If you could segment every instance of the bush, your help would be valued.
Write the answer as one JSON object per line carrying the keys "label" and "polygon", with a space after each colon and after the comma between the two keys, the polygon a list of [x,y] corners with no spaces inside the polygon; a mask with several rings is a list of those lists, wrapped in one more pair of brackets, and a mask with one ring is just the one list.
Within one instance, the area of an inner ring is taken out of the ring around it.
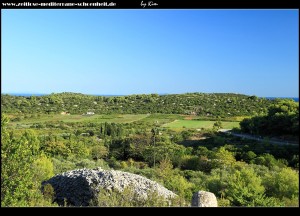
{"label": "bush", "polygon": [[97,146],[92,147],[91,151],[91,155],[94,160],[98,160],[99,159],[104,158],[108,155],[108,151],[106,147],[101,145],[97,145]]}
{"label": "bush", "polygon": [[68,161],[64,159],[52,158],[52,160],[54,167],[54,173],[57,174],[65,172],[71,170],[75,169],[76,167],[75,163],[74,163],[70,161]]}
{"label": "bush", "polygon": [[41,182],[50,178],[53,176],[54,176],[54,169],[52,161],[47,156],[43,155],[38,158],[38,159],[33,162],[32,168],[34,172],[34,178],[39,182]]}
{"label": "bush", "polygon": [[231,201],[231,204],[235,206],[254,206],[261,205],[261,200],[265,197],[263,197],[265,189],[264,188],[261,183],[261,178],[257,176],[253,169],[249,168],[243,168],[241,171],[235,170],[233,172],[229,177],[227,180],[227,186],[225,192],[226,198]]}
{"label": "bush", "polygon": [[91,205],[93,206],[108,207],[161,207],[174,206],[178,206],[182,205],[182,204],[178,198],[171,199],[170,201],[165,199],[163,196],[159,196],[156,191],[153,191],[149,190],[147,194],[147,198],[140,197],[138,193],[134,190],[134,188],[129,186],[125,188],[122,192],[117,190],[105,190],[103,189],[99,192],[97,200],[92,201]]}
{"label": "bush", "polygon": [[299,174],[290,168],[284,168],[276,172],[269,172],[265,177],[263,180],[263,184],[266,188],[266,193],[267,195],[282,199],[283,197],[291,199],[298,198],[299,196]]}

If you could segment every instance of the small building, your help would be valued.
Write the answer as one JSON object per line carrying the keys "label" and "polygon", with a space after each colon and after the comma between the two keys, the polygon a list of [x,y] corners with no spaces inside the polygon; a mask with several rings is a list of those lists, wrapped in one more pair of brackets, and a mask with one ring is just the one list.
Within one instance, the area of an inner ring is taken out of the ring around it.
{"label": "small building", "polygon": [[94,115],[96,113],[92,112],[87,112],[86,115]]}
{"label": "small building", "polygon": [[62,114],[60,115],[70,115],[70,113],[66,111],[67,112],[64,111],[60,113]]}

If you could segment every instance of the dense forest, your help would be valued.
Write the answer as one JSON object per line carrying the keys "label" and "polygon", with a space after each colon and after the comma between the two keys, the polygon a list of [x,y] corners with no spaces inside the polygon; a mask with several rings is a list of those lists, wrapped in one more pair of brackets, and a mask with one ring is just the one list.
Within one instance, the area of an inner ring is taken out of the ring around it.
{"label": "dense forest", "polygon": [[[212,94],[192,93],[180,95],[137,95],[114,97],[104,97],[70,93],[63,93],[37,97],[22,97],[1,95],[1,169],[1,206],[57,206],[53,199],[54,195],[51,187],[41,191],[41,182],[57,174],[70,170],[81,168],[97,168],[120,170],[141,175],[158,182],[178,195],[183,201],[179,206],[188,206],[193,193],[200,190],[213,192],[217,197],[219,206],[299,206],[299,145],[274,145],[266,139],[262,142],[233,136],[219,131],[227,120],[239,119],[241,127],[235,129],[247,133],[267,136],[276,134],[287,137],[298,137],[299,113],[299,104],[290,100],[269,100],[246,95],[230,94]],[[167,128],[165,124],[180,120],[185,123],[203,121],[203,119],[213,121],[213,128],[188,128],[185,124],[180,128]],[[108,198],[106,206],[115,206]]]}
{"label": "dense forest", "polygon": [[249,116],[262,114],[266,114],[268,107],[274,102],[267,99],[238,94],[232,94],[216,93],[212,94],[198,93],[174,94],[167,95],[149,94],[145,94],[124,96],[110,96],[112,97],[86,95],[78,93],[62,93],[56,94],[52,94],[43,96],[32,96],[28,97],[5,95],[1,95],[1,103],[2,111],[6,113],[36,114],[43,113],[51,114],[65,112],[72,114],[84,114],[88,112],[93,112],[96,114],[110,114],[114,113],[127,114],[140,114],[153,113],[176,114],[192,114],[202,116],[227,117],[230,116]]}

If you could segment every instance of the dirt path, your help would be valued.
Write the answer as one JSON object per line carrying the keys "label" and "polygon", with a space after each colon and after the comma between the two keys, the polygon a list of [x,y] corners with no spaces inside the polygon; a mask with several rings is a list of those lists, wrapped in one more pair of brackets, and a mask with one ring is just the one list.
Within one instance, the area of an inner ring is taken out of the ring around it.
{"label": "dirt path", "polygon": [[[262,137],[258,137],[253,135],[245,134],[240,134],[231,132],[231,130],[229,129],[220,129],[219,132],[225,133],[235,136],[244,138],[254,140],[263,142],[264,141],[266,140]],[[299,142],[298,144],[296,143],[292,143],[288,141],[277,141],[269,139],[268,142],[272,144],[281,145],[288,145],[299,146]]]}
{"label": "dirt path", "polygon": [[159,127],[166,127],[167,125],[175,122],[179,120],[175,120],[170,122],[169,122],[162,125]]}

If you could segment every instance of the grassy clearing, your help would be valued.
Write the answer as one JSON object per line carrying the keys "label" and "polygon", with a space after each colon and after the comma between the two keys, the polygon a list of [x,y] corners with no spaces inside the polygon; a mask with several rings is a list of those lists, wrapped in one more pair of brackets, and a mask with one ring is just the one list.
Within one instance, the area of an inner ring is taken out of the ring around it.
{"label": "grassy clearing", "polygon": [[140,120],[147,117],[147,114],[141,114],[133,115],[135,114],[116,115],[118,114],[110,115],[94,115],[90,116],[76,115],[62,115],[59,114],[55,115],[44,115],[40,117],[31,118],[25,119],[20,120],[22,121],[10,122],[11,126],[15,126],[18,124],[32,124],[36,123],[55,122],[61,121],[64,122],[93,122],[100,123],[104,122],[115,123],[128,123]]}
{"label": "grassy clearing", "polygon": [[[209,121],[191,120],[175,120],[175,121],[162,125],[162,127],[173,129],[185,128],[200,129],[202,128],[209,129],[213,128],[215,121]],[[222,121],[222,125],[224,129],[231,129],[235,127],[239,127],[239,122],[226,122]]]}
{"label": "grassy clearing", "polygon": [[124,114],[122,115],[112,115],[110,119],[108,117],[110,116],[106,115],[103,115],[97,118],[96,121],[97,122],[103,122],[120,123],[129,123],[141,120],[147,117],[149,115],[145,114]]}
{"label": "grassy clearing", "polygon": [[161,125],[172,122],[175,120],[181,119],[185,118],[180,115],[176,114],[152,114],[150,115],[149,115],[145,118],[141,119],[140,121],[147,123],[151,123],[152,124],[154,123],[161,126]]}
{"label": "grassy clearing", "polygon": [[[106,115],[108,114],[100,115],[93,115],[89,116],[85,115],[66,115],[57,114],[53,115],[43,115],[39,117],[30,118],[26,118],[19,121],[10,122],[11,127],[16,127],[17,124],[22,125],[22,128],[28,127],[33,124],[38,123],[43,123],[72,122],[87,122],[102,123],[106,122],[111,123],[125,123],[138,122],[155,123],[159,126],[176,130],[186,128],[192,128],[196,129],[205,128],[205,129],[212,128],[215,121],[199,120],[195,120],[188,116],[173,114],[114,114]],[[228,129],[235,127],[239,127],[239,122],[228,122],[222,121],[223,128]]]}

